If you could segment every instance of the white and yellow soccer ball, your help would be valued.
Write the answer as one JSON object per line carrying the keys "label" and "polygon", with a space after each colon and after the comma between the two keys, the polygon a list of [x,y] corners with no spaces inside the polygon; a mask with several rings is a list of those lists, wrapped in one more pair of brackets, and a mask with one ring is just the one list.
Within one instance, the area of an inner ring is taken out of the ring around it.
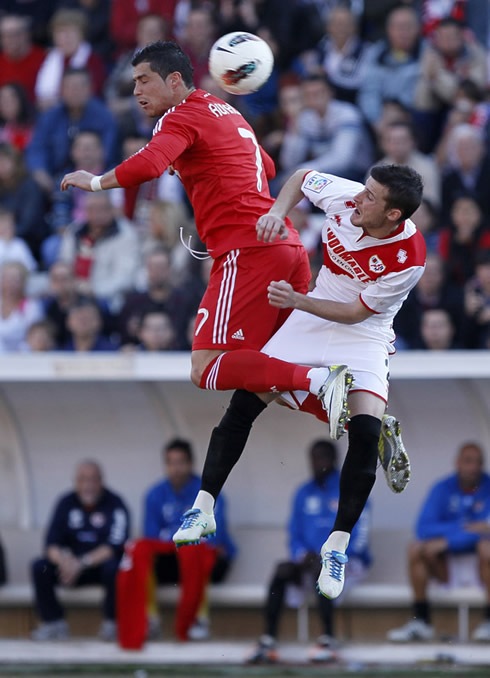
{"label": "white and yellow soccer ball", "polygon": [[213,78],[222,89],[232,94],[242,95],[249,94],[256,91],[263,86],[270,76],[274,63],[273,54],[268,44],[261,38],[251,33],[243,32],[232,32],[221,37],[215,42],[210,51],[209,58],[209,70]]}

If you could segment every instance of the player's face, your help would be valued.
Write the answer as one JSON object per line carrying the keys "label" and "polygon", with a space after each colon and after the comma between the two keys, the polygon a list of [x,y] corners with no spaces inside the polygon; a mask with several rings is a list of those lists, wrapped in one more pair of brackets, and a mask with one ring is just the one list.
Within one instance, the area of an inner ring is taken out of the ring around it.
{"label": "player's face", "polygon": [[180,449],[169,449],[166,453],[165,459],[166,475],[171,485],[176,489],[183,487],[188,481],[192,473],[192,463],[185,452]]}
{"label": "player's face", "polygon": [[[386,199],[388,191],[387,187],[377,182],[370,176],[366,182],[364,189],[354,197],[356,208],[351,216],[351,223],[355,226],[361,227],[372,235],[376,233],[396,226],[397,220],[395,216],[399,216],[399,211],[387,208]],[[398,212],[398,215],[391,213]]]}
{"label": "player's face", "polygon": [[170,108],[178,103],[175,99],[175,91],[170,87],[171,73],[164,81],[159,74],[151,70],[149,63],[144,62],[137,65],[133,68],[133,79],[135,84],[133,93],[144,112],[149,117],[158,117],[162,115]]}

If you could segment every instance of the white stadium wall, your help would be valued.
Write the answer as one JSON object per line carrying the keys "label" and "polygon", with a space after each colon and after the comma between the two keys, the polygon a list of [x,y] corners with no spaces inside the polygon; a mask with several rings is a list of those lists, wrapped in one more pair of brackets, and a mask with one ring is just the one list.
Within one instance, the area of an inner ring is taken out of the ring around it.
{"label": "white stadium wall", "polygon": [[[1,357],[0,362],[0,424],[2,432],[0,447],[0,533],[7,548],[12,581],[27,581],[27,561],[40,550],[40,535],[59,494],[70,489],[74,467],[78,461],[89,457],[101,461],[108,485],[126,499],[132,514],[134,536],[140,533],[142,500],[145,490],[162,476],[161,447],[170,438],[177,435],[191,439],[196,451],[196,470],[200,472],[210,431],[225,409],[230,394],[198,391],[189,381],[189,356],[185,354],[109,356],[51,355]],[[431,483],[452,470],[456,450],[463,440],[476,440],[484,446],[490,468],[490,354],[486,352],[434,353],[401,353],[392,360],[392,376],[389,411],[402,420],[404,440],[412,458],[413,477],[406,491],[397,497],[388,490],[380,471],[373,495],[373,537],[377,559],[369,580],[404,579],[404,551],[419,507]],[[269,576],[272,563],[285,554],[284,526],[289,514],[291,497],[298,484],[309,477],[305,450],[313,439],[326,435],[326,427],[312,417],[272,405],[254,426],[248,447],[226,486],[230,527],[242,549],[233,577],[247,581],[258,581]],[[386,566],[383,554],[390,554],[390,567]],[[346,441],[340,441],[339,450],[344,454]]]}

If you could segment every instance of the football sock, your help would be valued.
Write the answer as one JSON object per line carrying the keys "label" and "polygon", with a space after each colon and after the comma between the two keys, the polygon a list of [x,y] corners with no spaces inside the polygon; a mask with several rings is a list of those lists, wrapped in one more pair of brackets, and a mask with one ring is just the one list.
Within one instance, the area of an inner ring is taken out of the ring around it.
{"label": "football sock", "polygon": [[297,365],[280,360],[251,349],[238,349],[221,354],[206,367],[201,379],[200,388],[211,390],[220,390],[243,389],[254,393],[267,392],[278,392],[290,390],[298,390],[309,391],[311,386],[313,392],[317,393],[329,374],[328,368],[313,368]]}
{"label": "football sock", "polygon": [[213,513],[215,501],[213,496],[209,493],[200,489],[192,508],[198,508],[206,514],[210,515]]}
{"label": "football sock", "polygon": [[430,624],[430,612],[429,603],[426,601],[415,601],[413,605],[413,609],[414,617],[427,623]]}
{"label": "football sock", "polygon": [[345,532],[351,533],[364,508],[375,481],[378,456],[378,442],[381,426],[381,420],[371,415],[360,414],[353,417],[349,423],[348,437],[349,441],[347,453],[342,468],[340,476],[340,490],[338,512],[332,532],[339,530]]}
{"label": "football sock", "polygon": [[253,422],[267,406],[257,395],[239,389],[233,394],[228,408],[218,426],[213,429],[202,473],[201,490],[217,498],[232,469],[239,459],[245,447]]}

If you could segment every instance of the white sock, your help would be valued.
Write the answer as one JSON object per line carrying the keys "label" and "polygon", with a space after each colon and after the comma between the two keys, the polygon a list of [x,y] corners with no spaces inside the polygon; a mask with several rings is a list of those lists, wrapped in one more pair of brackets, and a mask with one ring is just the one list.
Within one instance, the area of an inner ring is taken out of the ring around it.
{"label": "white sock", "polygon": [[325,367],[319,368],[313,368],[308,371],[307,376],[310,380],[310,384],[309,389],[310,393],[317,395],[330,373],[329,368]]}
{"label": "white sock", "polygon": [[326,550],[333,550],[338,551],[344,553],[347,549],[349,542],[350,538],[350,534],[346,532],[340,531],[334,531],[328,538],[324,545]]}
{"label": "white sock", "polygon": [[209,493],[205,491],[200,490],[197,496],[193,505],[193,508],[197,508],[208,515],[212,515],[213,513],[215,501],[213,496]]}

